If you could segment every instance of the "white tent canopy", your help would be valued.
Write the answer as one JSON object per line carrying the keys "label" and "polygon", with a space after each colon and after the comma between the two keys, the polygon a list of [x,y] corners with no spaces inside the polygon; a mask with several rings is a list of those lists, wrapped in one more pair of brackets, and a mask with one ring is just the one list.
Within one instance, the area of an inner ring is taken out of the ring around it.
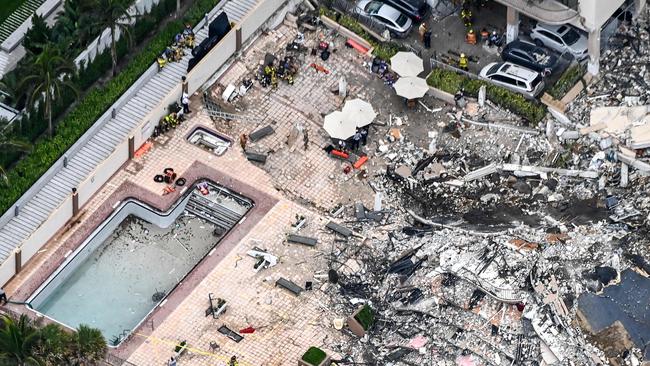
{"label": "white tent canopy", "polygon": [[331,137],[337,139],[346,139],[354,135],[356,131],[356,127],[355,124],[348,121],[344,121],[343,116],[343,112],[339,111],[335,111],[325,116],[324,121],[323,127],[330,136]]}
{"label": "white tent canopy", "polygon": [[403,77],[393,84],[393,86],[397,94],[398,95],[408,99],[415,99],[423,97],[429,89],[428,85],[424,79],[417,77]]}
{"label": "white tent canopy", "polygon": [[411,76],[415,77],[424,71],[423,60],[412,52],[399,52],[390,58],[391,65],[391,69],[399,75],[403,77]]}
{"label": "white tent canopy", "polygon": [[346,122],[350,122],[356,127],[362,127],[371,124],[377,115],[372,106],[367,102],[357,98],[347,101],[342,109],[343,117],[342,117]]}

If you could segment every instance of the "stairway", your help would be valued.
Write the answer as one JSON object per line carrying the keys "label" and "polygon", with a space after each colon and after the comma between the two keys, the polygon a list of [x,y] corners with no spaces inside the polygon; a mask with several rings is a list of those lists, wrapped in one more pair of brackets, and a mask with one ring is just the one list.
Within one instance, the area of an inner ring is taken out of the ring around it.
{"label": "stairway", "polygon": [[4,42],[15,30],[27,20],[30,19],[35,12],[46,0],[26,0],[6,19],[0,25],[0,43]]}
{"label": "stairway", "polygon": [[185,209],[190,213],[202,218],[209,222],[210,222],[227,231],[237,224],[241,220],[242,215],[216,202],[204,197],[197,193],[192,193],[192,195],[188,201]]}

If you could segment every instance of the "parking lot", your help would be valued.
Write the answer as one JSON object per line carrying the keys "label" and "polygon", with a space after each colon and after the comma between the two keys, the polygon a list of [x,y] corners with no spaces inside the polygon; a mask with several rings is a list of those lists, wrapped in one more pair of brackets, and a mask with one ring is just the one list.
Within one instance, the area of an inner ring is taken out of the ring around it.
{"label": "parking lot", "polygon": [[[474,45],[467,43],[465,39],[467,30],[459,16],[459,7],[453,8],[445,6],[439,6],[439,10],[432,9],[425,20],[427,27],[432,33],[431,48],[427,49],[420,38],[418,31],[419,24],[414,24],[413,29],[407,38],[393,40],[415,50],[425,61],[425,74],[429,73],[433,64],[439,62],[456,67],[458,67],[459,54],[464,53],[469,59],[468,67],[470,74],[477,75],[487,64],[503,61],[496,47],[489,47],[480,41],[480,33],[478,37],[479,41]],[[483,28],[489,32],[496,31],[500,34],[504,34],[506,29],[506,7],[495,2],[489,2],[485,7],[478,9],[472,7],[473,19],[473,28],[478,34]],[[572,56],[565,55],[549,50],[550,53],[558,57],[558,63],[552,74],[545,78],[545,90],[552,86],[569,66],[573,60]],[[522,15],[519,40],[533,42],[528,34],[534,23]],[[428,61],[432,59],[436,61]]]}

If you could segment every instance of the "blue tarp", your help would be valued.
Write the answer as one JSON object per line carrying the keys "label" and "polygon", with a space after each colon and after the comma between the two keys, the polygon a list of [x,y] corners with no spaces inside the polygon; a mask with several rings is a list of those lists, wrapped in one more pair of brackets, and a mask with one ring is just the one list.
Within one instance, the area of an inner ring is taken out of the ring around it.
{"label": "blue tarp", "polygon": [[594,332],[598,332],[608,327],[617,320],[621,322],[629,334],[636,346],[643,350],[648,345],[645,356],[647,360],[650,355],[650,279],[644,277],[632,270],[626,270],[621,275],[621,281],[618,285],[606,287],[602,294],[584,293],[578,298],[578,305]]}

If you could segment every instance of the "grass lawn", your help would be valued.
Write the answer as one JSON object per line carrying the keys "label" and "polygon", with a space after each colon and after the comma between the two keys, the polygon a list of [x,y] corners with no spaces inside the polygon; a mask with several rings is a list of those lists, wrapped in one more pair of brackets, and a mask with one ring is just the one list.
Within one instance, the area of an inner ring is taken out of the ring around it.
{"label": "grass lawn", "polygon": [[2,5],[0,7],[0,23],[1,23],[22,4],[26,0],[1,0]]}

